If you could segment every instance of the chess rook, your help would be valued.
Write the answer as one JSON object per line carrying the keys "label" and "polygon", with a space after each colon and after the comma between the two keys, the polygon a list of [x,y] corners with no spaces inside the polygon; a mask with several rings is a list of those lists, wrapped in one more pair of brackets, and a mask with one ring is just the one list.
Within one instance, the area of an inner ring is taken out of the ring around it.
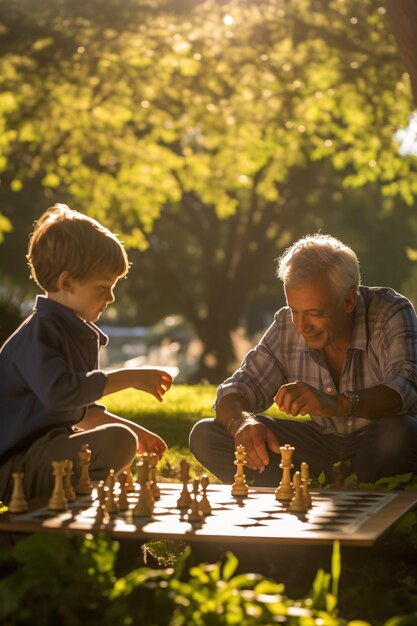
{"label": "chess rook", "polygon": [[8,510],[12,513],[23,513],[28,511],[28,504],[24,493],[23,486],[23,482],[24,472],[12,472],[13,488],[11,497],[10,501],[8,505]]}

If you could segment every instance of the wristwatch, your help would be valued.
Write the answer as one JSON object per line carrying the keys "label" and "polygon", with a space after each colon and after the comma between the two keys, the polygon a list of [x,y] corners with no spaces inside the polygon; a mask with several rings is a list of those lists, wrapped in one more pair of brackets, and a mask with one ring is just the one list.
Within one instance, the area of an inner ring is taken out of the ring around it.
{"label": "wristwatch", "polygon": [[359,396],[355,393],[349,390],[345,390],[342,395],[350,399],[351,403],[350,411],[349,412],[345,417],[349,417],[353,416],[355,412],[359,402]]}

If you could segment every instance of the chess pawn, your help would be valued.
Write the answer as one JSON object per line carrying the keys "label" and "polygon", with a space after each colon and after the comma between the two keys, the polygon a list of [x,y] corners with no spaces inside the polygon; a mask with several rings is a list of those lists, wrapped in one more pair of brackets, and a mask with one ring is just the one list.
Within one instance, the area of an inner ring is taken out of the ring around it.
{"label": "chess pawn", "polygon": [[135,485],[132,474],[131,467],[132,466],[128,465],[119,473],[118,477],[119,481],[122,474],[125,473],[125,477],[124,479],[126,486],[126,490],[128,493],[135,492]]}
{"label": "chess pawn", "polygon": [[275,499],[281,501],[289,501],[292,499],[294,492],[291,480],[291,469],[294,467],[292,463],[292,456],[295,448],[287,444],[284,446],[280,447],[282,460],[279,466],[282,470],[282,474],[281,481],[275,492]]}
{"label": "chess pawn", "polygon": [[177,501],[177,508],[182,509],[187,509],[191,504],[191,497],[188,488],[189,475],[190,465],[184,458],[180,463],[180,474],[181,480],[183,485],[181,493]]}
{"label": "chess pawn", "polygon": [[248,488],[245,477],[244,472],[244,467],[247,463],[246,458],[246,453],[245,449],[243,445],[238,445],[235,451],[235,457],[236,473],[234,477],[235,480],[232,486],[231,494],[235,497],[246,497],[248,494]]}
{"label": "chess pawn", "polygon": [[207,474],[203,474],[200,480],[200,482],[202,489],[202,497],[200,503],[200,508],[204,516],[211,515],[212,511],[211,505],[207,497],[207,491],[209,480]]}
{"label": "chess pawn", "polygon": [[63,461],[52,461],[53,473],[55,479],[53,491],[51,497],[48,502],[48,509],[52,510],[61,511],[68,509],[68,501],[65,495],[63,484],[63,478],[65,471],[65,466],[66,460]]}
{"label": "chess pawn", "polygon": [[87,443],[83,443],[78,453],[80,468],[80,476],[75,488],[76,493],[82,495],[91,495],[92,490],[93,486],[90,480],[89,473],[89,465],[91,458],[91,451],[89,448]]}
{"label": "chess pawn", "polygon": [[13,484],[13,488],[10,501],[8,505],[8,510],[12,513],[23,513],[28,511],[28,504],[24,493],[23,486],[23,482],[24,472],[12,472]]}
{"label": "chess pawn", "polygon": [[309,486],[311,481],[310,479],[309,468],[308,463],[302,462],[300,467],[301,473],[301,486],[306,510],[312,506],[312,501],[311,496],[309,492]]}
{"label": "chess pawn", "polygon": [[113,469],[110,469],[109,473],[105,482],[105,491],[107,488],[107,493],[106,504],[107,510],[110,514],[114,514],[118,512],[119,508],[118,504],[115,499],[115,492],[114,494],[115,486],[115,474]]}
{"label": "chess pawn", "polygon": [[95,519],[95,525],[99,526],[109,521],[109,514],[107,510],[106,503],[106,495],[104,481],[100,481],[97,488],[98,504],[97,511]]}
{"label": "chess pawn", "polygon": [[191,502],[191,507],[188,513],[188,521],[193,522],[197,522],[202,521],[203,515],[198,497],[199,485],[199,479],[194,477],[193,483],[193,487],[192,491],[193,495]]}
{"label": "chess pawn", "polygon": [[295,489],[294,495],[291,500],[289,507],[289,512],[300,513],[305,512],[306,508],[304,499],[301,487],[301,476],[299,470],[294,475],[293,481],[294,485],[294,491]]}
{"label": "chess pawn", "polygon": [[68,502],[72,502],[76,500],[76,495],[71,482],[71,477],[73,473],[73,464],[71,460],[67,459],[64,466],[64,489],[65,497],[67,498]]}

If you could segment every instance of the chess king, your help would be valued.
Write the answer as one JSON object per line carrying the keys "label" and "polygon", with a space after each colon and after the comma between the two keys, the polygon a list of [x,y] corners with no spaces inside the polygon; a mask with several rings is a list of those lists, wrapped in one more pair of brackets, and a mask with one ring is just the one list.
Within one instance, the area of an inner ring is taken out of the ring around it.
{"label": "chess king", "polygon": [[[247,454],[245,472],[252,485],[276,486],[280,480],[280,448],[284,443],[295,447],[293,462],[297,468],[304,461],[308,463],[312,477],[317,477],[323,470],[330,481],[336,463],[348,474],[355,471],[360,481],[373,482],[381,477],[417,471],[417,318],[412,303],[391,288],[361,286],[358,258],[352,249],[331,235],[316,234],[304,237],[290,246],[278,260],[277,276],[282,280],[287,304],[276,313],[272,323],[258,344],[247,354],[238,370],[219,386],[215,402],[216,418],[200,420],[191,431],[189,445],[196,459],[225,483],[233,483],[235,447],[243,444]],[[273,403],[291,419],[274,419],[264,414]]]}
{"label": "chess king", "polygon": [[93,480],[104,479],[111,468],[117,474],[131,464],[137,452],[155,453],[159,460],[167,446],[161,437],[137,424],[108,412],[105,406],[97,401],[109,394],[129,387],[148,392],[160,402],[173,381],[169,373],[153,369],[120,369],[105,373],[99,366],[99,349],[109,340],[95,324],[105,310],[115,299],[114,291],[118,281],[127,275],[129,264],[126,252],[118,237],[96,221],[64,205],[57,204],[47,210],[36,223],[30,238],[27,257],[32,277],[44,293],[36,298],[34,311],[0,349],[0,500],[7,503],[12,491],[12,475],[23,472],[22,487],[27,498],[50,495],[54,484],[51,462],[71,460],[76,482],[81,474],[78,452],[82,444],[91,448],[90,475]]}

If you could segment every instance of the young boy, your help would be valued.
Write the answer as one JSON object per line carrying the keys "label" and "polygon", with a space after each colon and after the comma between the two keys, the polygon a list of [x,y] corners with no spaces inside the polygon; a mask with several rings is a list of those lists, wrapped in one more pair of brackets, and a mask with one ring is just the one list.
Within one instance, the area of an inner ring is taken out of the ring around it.
{"label": "young boy", "polygon": [[130,421],[108,413],[105,406],[95,402],[103,396],[127,388],[135,388],[152,394],[160,402],[173,381],[168,373],[153,369],[125,369],[108,372],[99,369],[98,356],[100,347],[106,344],[108,339],[94,323],[114,299],[114,288],[119,279],[127,275],[129,267],[126,251],[117,237],[96,221],[61,204],[57,204],[47,210],[37,222],[30,239],[27,258],[32,277],[46,294],[37,296],[34,311],[5,343],[0,351],[0,500],[7,503],[11,492],[13,471],[24,471],[23,487],[27,498],[50,494],[53,487],[52,460],[71,459],[76,480],[79,469],[78,453],[82,444],[87,443],[92,452],[89,470],[92,480],[104,479],[110,468],[117,473],[132,462],[137,451],[155,452],[160,458],[168,446],[159,436]]}

